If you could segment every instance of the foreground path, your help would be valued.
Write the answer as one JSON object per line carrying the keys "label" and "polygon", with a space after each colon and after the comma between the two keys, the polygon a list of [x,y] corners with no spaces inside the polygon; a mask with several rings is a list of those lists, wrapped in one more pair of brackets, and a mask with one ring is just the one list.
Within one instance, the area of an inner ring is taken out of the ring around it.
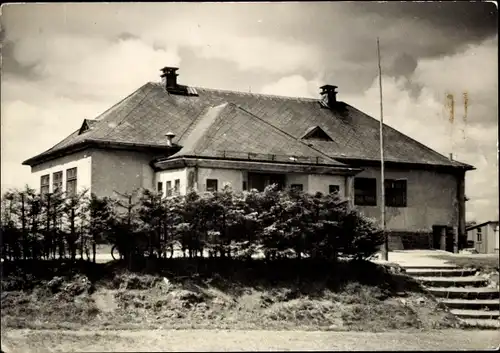
{"label": "foreground path", "polygon": [[215,330],[174,330],[114,331],[88,331],[10,330],[2,333],[2,349],[4,353],[30,352],[109,351],[191,351],[298,350],[432,350],[489,349],[500,346],[500,332],[495,331],[461,330],[450,330],[423,332],[392,332],[378,333],[356,332],[318,332],[296,331],[237,331]]}

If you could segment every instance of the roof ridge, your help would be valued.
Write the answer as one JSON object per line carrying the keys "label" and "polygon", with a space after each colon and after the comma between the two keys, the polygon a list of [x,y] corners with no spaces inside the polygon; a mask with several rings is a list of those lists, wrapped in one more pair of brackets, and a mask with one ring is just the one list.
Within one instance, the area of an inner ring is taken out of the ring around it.
{"label": "roof ridge", "polygon": [[[195,88],[193,89],[200,90],[223,92],[232,93],[251,96],[259,96],[263,97],[276,98],[292,100],[314,101],[318,101],[320,100],[315,98],[301,97],[296,97],[276,95],[259,93],[247,92],[234,90],[222,89],[203,87],[199,86],[195,86],[185,85],[188,87]],[[161,85],[160,83],[156,82],[148,82],[157,85]]]}

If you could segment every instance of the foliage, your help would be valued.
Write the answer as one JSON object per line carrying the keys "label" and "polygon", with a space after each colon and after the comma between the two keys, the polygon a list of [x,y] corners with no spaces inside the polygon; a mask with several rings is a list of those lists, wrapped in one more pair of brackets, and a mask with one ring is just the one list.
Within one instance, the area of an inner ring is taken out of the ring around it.
{"label": "foliage", "polygon": [[310,195],[296,190],[278,191],[273,185],[261,192],[253,191],[236,193],[227,187],[216,193],[201,193],[191,192],[183,196],[166,197],[148,190],[142,190],[137,196],[133,193],[121,195],[121,199],[101,198],[83,192],[76,195],[57,193],[41,196],[30,189],[6,192],[2,199],[2,256],[9,261],[24,258],[40,259],[69,258],[74,262],[78,252],[83,259],[85,253],[90,260],[89,249],[93,250],[92,261],[96,259],[96,244],[106,242],[116,245],[119,251],[130,265],[139,257],[161,258],[172,257],[177,246],[187,257],[200,257],[208,253],[209,257],[237,258],[249,259],[254,255],[259,254],[270,260],[286,257],[294,257],[299,260],[305,257],[335,260],[340,256],[358,258],[365,258],[373,254],[382,243],[381,234],[372,221],[359,214],[337,195]]}

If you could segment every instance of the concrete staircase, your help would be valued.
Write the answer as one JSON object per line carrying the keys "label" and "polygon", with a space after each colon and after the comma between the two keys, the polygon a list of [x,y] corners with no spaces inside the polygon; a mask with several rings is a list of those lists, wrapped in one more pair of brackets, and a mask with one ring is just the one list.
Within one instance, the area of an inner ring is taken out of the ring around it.
{"label": "concrete staircase", "polygon": [[481,328],[500,328],[500,293],[498,287],[492,287],[487,279],[476,275],[477,270],[473,269],[466,269],[450,266],[414,266],[402,265],[407,274],[413,277],[423,285],[439,301],[447,306],[451,312],[464,322],[467,326]]}

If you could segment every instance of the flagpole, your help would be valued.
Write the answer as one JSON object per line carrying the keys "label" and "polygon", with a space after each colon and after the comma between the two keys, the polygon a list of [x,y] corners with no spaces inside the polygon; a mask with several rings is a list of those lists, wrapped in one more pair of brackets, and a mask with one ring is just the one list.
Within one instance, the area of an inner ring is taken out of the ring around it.
{"label": "flagpole", "polygon": [[384,238],[384,249],[383,253],[384,257],[384,260],[388,261],[388,254],[389,250],[388,241],[388,237],[386,233],[385,208],[385,177],[384,154],[383,124],[383,108],[382,85],[382,79],[381,60],[379,38],[377,38],[378,67],[379,71],[379,82],[380,104],[380,122],[379,126],[380,144],[381,174],[380,190],[381,198],[381,222],[382,234]]}

